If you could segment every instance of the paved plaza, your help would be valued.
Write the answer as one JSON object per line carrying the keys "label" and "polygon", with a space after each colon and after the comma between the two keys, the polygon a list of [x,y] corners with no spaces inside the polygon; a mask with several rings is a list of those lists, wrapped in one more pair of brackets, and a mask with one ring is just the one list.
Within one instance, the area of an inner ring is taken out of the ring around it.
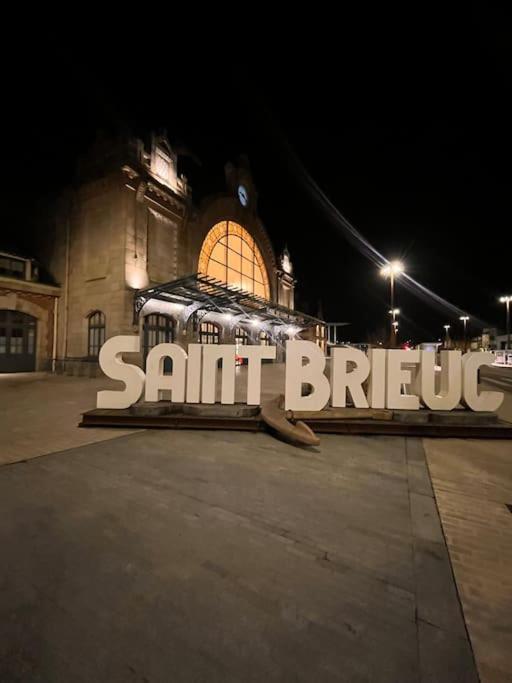
{"label": "paved plaza", "polygon": [[482,682],[504,683],[512,680],[512,441],[456,440],[424,440],[431,477],[463,609]]}
{"label": "paved plaza", "polygon": [[512,502],[512,449],[509,442],[323,435],[318,449],[299,449],[281,442],[264,433],[89,430],[75,428],[82,411],[94,406],[95,391],[108,385],[105,380],[34,376],[0,381],[1,427],[4,435],[0,473],[0,617],[0,681],[152,681],[436,681],[480,681],[501,683],[512,679],[512,583],[512,515],[505,504]]}

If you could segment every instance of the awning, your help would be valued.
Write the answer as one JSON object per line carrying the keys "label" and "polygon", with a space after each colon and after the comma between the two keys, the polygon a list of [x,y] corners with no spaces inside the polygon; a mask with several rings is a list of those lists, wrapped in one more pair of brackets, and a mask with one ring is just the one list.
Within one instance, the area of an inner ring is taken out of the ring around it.
{"label": "awning", "polygon": [[175,304],[180,304],[190,310],[203,310],[233,315],[241,318],[254,319],[255,317],[269,325],[293,325],[303,329],[318,325],[325,325],[324,321],[296,310],[291,309],[262,298],[235,286],[226,284],[209,276],[198,274],[194,274],[167,283],[138,290],[134,298],[134,319],[136,323],[143,307],[149,300],[157,300]]}

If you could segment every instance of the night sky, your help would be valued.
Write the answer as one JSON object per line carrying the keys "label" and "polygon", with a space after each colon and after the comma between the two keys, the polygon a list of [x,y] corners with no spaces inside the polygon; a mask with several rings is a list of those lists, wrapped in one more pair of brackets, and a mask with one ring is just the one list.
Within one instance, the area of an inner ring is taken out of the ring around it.
{"label": "night sky", "polygon": [[[302,181],[294,155],[335,206],[387,259],[402,258],[408,272],[418,281],[477,318],[504,326],[504,310],[497,297],[512,293],[510,200],[511,176],[510,32],[503,16],[468,11],[467,17],[410,17],[405,29],[388,17],[388,26],[375,21],[371,29],[363,16],[355,26],[327,17],[303,31],[277,29],[255,39],[244,35],[203,44],[199,35],[178,41],[172,32],[155,48],[149,19],[142,42],[122,37],[44,35],[44,39],[26,38],[27,63],[4,56],[3,92],[7,122],[4,126],[4,206],[1,245],[31,252],[31,237],[38,228],[36,202],[72,180],[75,161],[89,146],[100,128],[110,133],[128,126],[136,135],[165,127],[172,144],[191,152],[179,162],[192,185],[194,199],[224,189],[223,163],[247,153],[259,193],[259,210],[277,250],[288,244],[298,280],[297,307],[316,315],[321,304],[325,320],[350,322],[344,338],[364,342],[387,323],[388,289],[376,266],[352,246]],[[451,323],[453,336],[460,324],[451,312],[432,308],[398,285],[396,303],[402,310],[400,337],[421,341],[440,338],[444,323]]]}

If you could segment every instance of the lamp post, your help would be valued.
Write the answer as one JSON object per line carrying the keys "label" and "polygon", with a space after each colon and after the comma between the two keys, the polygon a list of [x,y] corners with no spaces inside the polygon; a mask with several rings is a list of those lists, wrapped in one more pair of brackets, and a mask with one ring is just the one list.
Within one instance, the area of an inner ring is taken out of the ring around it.
{"label": "lamp post", "polygon": [[391,316],[392,316],[391,321],[392,328],[393,334],[393,345],[395,345],[396,347],[397,341],[397,337],[398,323],[397,318],[400,313],[400,309],[396,308],[393,308],[388,311]]}
{"label": "lamp post", "polygon": [[393,321],[392,324],[393,333],[394,337],[394,344],[396,347],[397,342],[398,328],[399,326],[398,321]]}
{"label": "lamp post", "polygon": [[446,348],[448,348],[450,344],[450,340],[449,333],[450,326],[451,325],[447,324],[445,326],[444,324],[445,334],[445,344]]}
{"label": "lamp post", "polygon": [[390,279],[390,306],[392,318],[391,325],[390,346],[396,346],[396,336],[395,315],[394,311],[396,311],[394,304],[394,285],[395,277],[399,276],[404,270],[403,264],[399,261],[392,261],[381,268],[380,272],[382,276]]}
{"label": "lamp post", "polygon": [[463,342],[464,352],[466,352],[466,333],[467,321],[469,320],[469,316],[460,316],[459,319],[464,322],[463,323]]}
{"label": "lamp post", "polygon": [[506,323],[507,345],[507,350],[511,349],[510,344],[511,340],[510,339],[510,303],[512,300],[512,295],[504,296],[500,297],[500,302],[506,304]]}

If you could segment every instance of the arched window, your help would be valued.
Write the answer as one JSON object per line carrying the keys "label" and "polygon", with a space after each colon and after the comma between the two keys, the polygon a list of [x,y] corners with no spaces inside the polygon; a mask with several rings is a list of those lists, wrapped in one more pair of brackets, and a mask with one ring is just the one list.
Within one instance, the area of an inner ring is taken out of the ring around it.
{"label": "arched window", "polygon": [[270,292],[268,276],[262,255],[255,241],[248,231],[240,225],[232,221],[223,221],[216,224],[208,233],[204,241],[199,258],[198,268],[199,272],[231,285],[234,285],[265,299],[270,299]]}
{"label": "arched window", "polygon": [[220,328],[213,323],[207,322],[201,322],[199,330],[199,342],[202,344],[220,344]]}
{"label": "arched window", "polygon": [[[161,343],[172,343],[174,340],[174,329],[175,323],[173,318],[169,316],[161,314],[150,314],[144,317],[143,324],[143,355],[145,364],[148,354],[152,348]],[[165,358],[164,363],[164,373],[172,373],[172,358]]]}
{"label": "arched window", "polygon": [[95,311],[88,315],[88,358],[97,358],[100,350],[105,341],[105,316],[103,312],[99,311]]}
{"label": "arched window", "polygon": [[240,327],[235,327],[235,342],[237,347],[240,345],[245,345],[250,343],[249,336],[248,332],[244,329]]}
{"label": "arched window", "polygon": [[152,348],[161,343],[172,343],[174,340],[174,319],[169,316],[161,314],[149,314],[143,318],[143,351],[145,359]]}

